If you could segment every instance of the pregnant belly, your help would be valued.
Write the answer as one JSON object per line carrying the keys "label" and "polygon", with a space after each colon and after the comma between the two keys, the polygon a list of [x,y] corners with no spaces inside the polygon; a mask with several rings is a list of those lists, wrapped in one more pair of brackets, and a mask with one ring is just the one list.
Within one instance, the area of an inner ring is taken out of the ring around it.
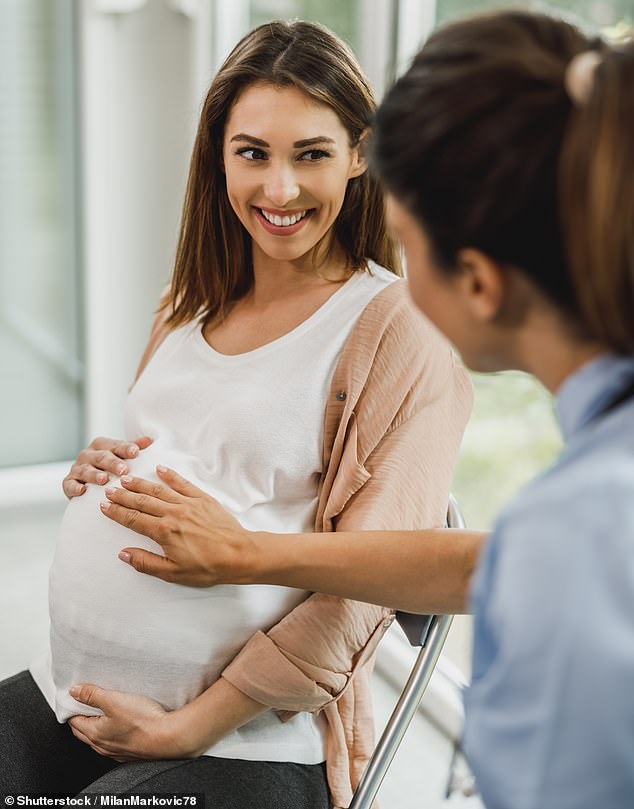
{"label": "pregnant belly", "polygon": [[[105,495],[102,487],[89,486],[84,496],[71,500],[64,515],[50,578],[51,656],[58,720],[78,712],[78,704],[67,693],[71,684],[89,682],[108,688],[144,694],[157,700],[170,710],[189,702],[213,682],[255,631],[271,627],[308,595],[296,589],[268,586],[222,586],[214,588],[191,588],[165,582],[139,573],[118,559],[117,553],[125,546],[141,547],[156,552],[162,551],[153,541],[110,520],[98,508]],[[137,460],[131,473],[154,479],[152,472]],[[191,479],[191,470],[181,470],[171,459],[169,463]]]}

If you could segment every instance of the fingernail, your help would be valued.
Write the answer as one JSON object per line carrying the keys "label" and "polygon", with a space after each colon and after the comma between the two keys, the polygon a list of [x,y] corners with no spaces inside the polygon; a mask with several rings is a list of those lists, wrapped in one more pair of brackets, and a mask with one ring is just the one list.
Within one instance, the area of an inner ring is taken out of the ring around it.
{"label": "fingernail", "polygon": [[161,465],[157,465],[157,467],[156,467],[159,472],[163,474],[167,473],[168,471],[167,467]]}
{"label": "fingernail", "polygon": [[75,697],[79,696],[80,690],[81,689],[77,686],[73,686],[69,689],[69,694],[70,692],[71,696]]}
{"label": "fingernail", "polygon": [[135,455],[138,453],[138,448],[135,444],[133,447],[132,445],[129,449],[130,454]]}
{"label": "fingernail", "polygon": [[101,502],[100,505],[100,509],[101,507],[102,511],[107,511],[110,509],[111,505],[111,503],[109,502]]}
{"label": "fingernail", "polygon": [[125,551],[121,551],[118,555],[118,558],[127,563],[130,563],[131,557],[129,553]]}
{"label": "fingernail", "polygon": [[97,479],[99,483],[106,483],[109,479],[107,474],[105,473],[100,473],[97,475]]}
{"label": "fingernail", "polygon": [[122,476],[120,479],[122,483],[128,484],[132,482],[132,478],[133,477],[125,475],[127,476]]}
{"label": "fingernail", "polygon": [[106,494],[108,495],[112,495],[116,492],[115,488],[107,487],[105,490]]}

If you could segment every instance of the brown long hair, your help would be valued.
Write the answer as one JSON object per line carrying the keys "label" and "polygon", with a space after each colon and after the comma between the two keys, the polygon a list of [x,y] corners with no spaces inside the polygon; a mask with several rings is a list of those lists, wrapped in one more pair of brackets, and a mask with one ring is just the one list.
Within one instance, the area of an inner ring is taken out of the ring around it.
{"label": "brown long hair", "polygon": [[[596,38],[590,38],[569,22],[541,13],[501,11],[455,22],[433,33],[408,70],[389,92],[378,113],[374,137],[374,163],[387,184],[416,214],[431,242],[440,270],[454,272],[459,248],[476,247],[503,264],[511,265],[530,278],[581,334],[602,341],[619,353],[634,354],[634,65],[634,45],[611,47]],[[563,80],[571,58],[590,49],[602,55],[588,102],[577,108],[567,93]]]}
{"label": "brown long hair", "polygon": [[[296,86],[316,101],[333,109],[347,130],[351,147],[357,146],[363,134],[371,125],[376,106],[371,88],[352,52],[347,45],[322,25],[306,21],[286,22],[278,21],[258,26],[238,43],[215,76],[205,99],[191,159],[174,270],[169,293],[158,310],[172,307],[166,323],[171,329],[190,321],[202,311],[207,319],[225,315],[230,304],[247,294],[254,284],[250,237],[231,208],[227,195],[225,177],[221,169],[225,125],[231,108],[241,91],[255,82],[265,81],[277,86]],[[334,236],[343,249],[352,268],[359,269],[370,259],[401,276],[399,253],[386,228],[383,193],[377,180],[368,172],[349,181],[341,210],[333,226]]]}

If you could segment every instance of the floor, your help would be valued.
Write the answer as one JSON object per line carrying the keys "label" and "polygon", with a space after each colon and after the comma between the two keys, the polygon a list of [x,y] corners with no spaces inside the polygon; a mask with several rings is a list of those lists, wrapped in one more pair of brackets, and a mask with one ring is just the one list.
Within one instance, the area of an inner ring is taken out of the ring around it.
{"label": "floor", "polygon": [[[44,647],[47,641],[47,576],[57,529],[65,502],[29,509],[19,508],[0,509],[0,679],[26,668],[30,659]],[[481,804],[475,798],[453,797],[447,801],[444,796],[452,750],[450,741],[420,714],[415,717],[379,793],[381,809],[435,809],[439,806],[480,808]],[[398,690],[376,675],[374,693],[377,730],[382,729],[398,697]]]}

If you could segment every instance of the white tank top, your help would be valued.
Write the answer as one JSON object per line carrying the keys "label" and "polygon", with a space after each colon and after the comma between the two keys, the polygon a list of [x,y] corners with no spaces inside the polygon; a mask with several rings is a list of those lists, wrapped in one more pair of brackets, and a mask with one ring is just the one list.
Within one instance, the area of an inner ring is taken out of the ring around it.
{"label": "white tank top", "polygon": [[[371,264],[371,273],[358,272],[297,328],[269,344],[235,357],[218,353],[205,342],[199,318],[167,335],[127,397],[125,419],[127,440],[147,433],[155,442],[129,463],[130,474],[156,481],[155,466],[160,463],[171,467],[216,498],[248,529],[285,533],[313,531],[322,463],[323,423],[332,374],[351,329],[369,300],[396,278],[392,273]],[[60,722],[77,713],[100,713],[76,702],[67,692],[74,683],[91,682],[106,688],[143,694],[174,710],[192,700],[211,684],[257,630],[267,631],[310,594],[296,589],[264,585],[192,588],[141,575],[116,557],[120,548],[134,546],[162,552],[158,544],[104,517],[97,504],[105,498],[102,486],[89,485],[85,494],[68,502],[50,575],[51,652],[31,665],[31,672]],[[206,754],[223,757],[314,764],[325,760],[323,717],[302,713],[284,724],[269,710],[211,747]]]}

